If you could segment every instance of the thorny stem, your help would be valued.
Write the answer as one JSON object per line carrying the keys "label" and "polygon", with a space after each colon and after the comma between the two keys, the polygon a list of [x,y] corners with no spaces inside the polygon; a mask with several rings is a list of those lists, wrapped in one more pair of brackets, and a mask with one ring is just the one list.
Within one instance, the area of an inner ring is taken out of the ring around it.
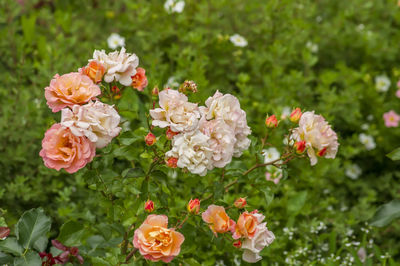
{"label": "thorny stem", "polygon": [[132,250],[127,256],[124,263],[121,264],[128,264],[129,261],[133,256],[136,252],[138,250],[135,248],[133,249]]}

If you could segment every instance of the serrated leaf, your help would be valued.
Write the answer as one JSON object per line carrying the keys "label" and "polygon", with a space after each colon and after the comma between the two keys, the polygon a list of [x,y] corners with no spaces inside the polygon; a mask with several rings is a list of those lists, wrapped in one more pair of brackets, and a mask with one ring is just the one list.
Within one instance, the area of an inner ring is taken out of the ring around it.
{"label": "serrated leaf", "polygon": [[38,253],[33,251],[29,251],[25,256],[19,258],[15,258],[14,262],[14,266],[38,266],[42,265],[42,261]]}
{"label": "serrated leaf", "polygon": [[0,250],[7,253],[10,253],[17,256],[21,256],[24,250],[23,249],[19,244],[16,238],[12,237],[10,237],[5,240],[1,241],[0,242]]}
{"label": "serrated leaf", "polygon": [[81,239],[84,233],[84,227],[81,223],[73,221],[68,221],[61,226],[59,235],[57,238],[60,242],[66,246],[79,246],[81,243]]}
{"label": "serrated leaf", "polygon": [[0,252],[0,265],[4,265],[12,263],[14,259],[13,257],[9,255],[2,252]]}
{"label": "serrated leaf", "polygon": [[32,209],[24,213],[19,220],[16,226],[16,233],[18,241],[24,248],[29,248],[41,237],[47,234],[51,227],[51,219],[45,215],[43,209],[39,208],[37,209]]}
{"label": "serrated leaf", "polygon": [[383,227],[389,224],[394,220],[400,218],[400,199],[396,199],[379,207],[378,209],[371,220],[371,225],[374,226],[379,227]]}
{"label": "serrated leaf", "polygon": [[400,148],[398,148],[396,149],[388,154],[387,153],[387,157],[391,158],[390,159],[395,161],[400,160]]}
{"label": "serrated leaf", "polygon": [[44,235],[34,242],[33,247],[36,250],[40,252],[43,252],[46,248],[48,243],[48,239],[47,236]]}
{"label": "serrated leaf", "polygon": [[111,264],[103,259],[98,257],[95,257],[91,258],[92,265],[106,266],[110,266]]}

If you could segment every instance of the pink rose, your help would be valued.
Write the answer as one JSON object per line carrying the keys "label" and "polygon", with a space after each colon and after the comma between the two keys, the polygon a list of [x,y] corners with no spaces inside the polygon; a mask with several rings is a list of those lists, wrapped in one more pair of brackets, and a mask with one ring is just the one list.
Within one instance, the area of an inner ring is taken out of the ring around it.
{"label": "pink rose", "polygon": [[216,237],[218,233],[224,233],[229,231],[234,232],[235,228],[235,222],[229,218],[225,211],[225,208],[221,206],[214,205],[210,205],[205,212],[202,213],[202,218],[204,222],[208,223],[210,228],[213,232]]}
{"label": "pink rose", "polygon": [[399,125],[400,117],[395,111],[392,110],[388,112],[383,114],[383,117],[385,122],[385,126],[388,127],[397,127]]}
{"label": "pink rose", "polygon": [[251,239],[253,238],[257,230],[257,226],[261,223],[264,218],[265,217],[261,214],[257,213],[249,213],[245,210],[239,217],[235,227],[235,230],[232,236],[234,239],[238,239],[242,237],[246,238]]}
{"label": "pink rose", "polygon": [[69,173],[73,173],[84,167],[88,163],[92,160],[95,155],[96,148],[95,145],[84,136],[80,137],[76,136],[67,128],[61,126],[61,124],[54,124],[45,134],[42,144],[42,149],[39,154],[43,159],[46,167],[58,170],[59,171],[62,167]]}
{"label": "pink rose", "polygon": [[149,215],[140,227],[134,231],[134,235],[133,244],[145,258],[154,261],[162,260],[163,262],[168,263],[176,256],[180,253],[180,247],[185,238],[181,233],[177,232],[172,228],[167,229],[168,223],[168,217],[164,215]]}
{"label": "pink rose", "polygon": [[57,73],[51,81],[49,86],[45,88],[45,96],[47,100],[47,105],[51,108],[53,112],[57,112],[64,108],[68,106],[71,107],[76,104],[81,105],[86,103],[93,99],[97,96],[101,94],[100,88],[87,76],[80,73],[75,72],[59,76]]}

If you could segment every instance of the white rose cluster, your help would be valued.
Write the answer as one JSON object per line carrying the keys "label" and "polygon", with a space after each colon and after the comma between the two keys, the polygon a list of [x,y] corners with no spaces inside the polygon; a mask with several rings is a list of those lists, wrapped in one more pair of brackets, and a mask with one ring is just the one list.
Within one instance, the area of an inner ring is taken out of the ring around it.
{"label": "white rose cluster", "polygon": [[165,154],[167,158],[173,157],[178,159],[177,166],[181,168],[186,168],[192,173],[204,176],[207,172],[215,167],[222,168],[231,162],[233,156],[238,157],[250,146],[250,140],[246,137],[252,132],[247,124],[246,113],[240,108],[240,104],[237,98],[229,94],[223,94],[218,91],[211,97],[207,99],[206,106],[199,107],[197,104],[189,102],[187,96],[175,90],[169,89],[165,89],[159,93],[159,107],[149,111],[153,120],[151,125],[163,128],[169,127],[173,132],[178,133],[172,140],[172,149]]}

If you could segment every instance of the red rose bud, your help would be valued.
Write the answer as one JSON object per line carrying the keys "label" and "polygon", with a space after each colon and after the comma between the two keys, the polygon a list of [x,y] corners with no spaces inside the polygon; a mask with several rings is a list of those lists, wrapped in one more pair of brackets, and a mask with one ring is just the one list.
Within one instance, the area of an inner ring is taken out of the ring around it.
{"label": "red rose bud", "polygon": [[234,203],[234,205],[235,207],[240,209],[245,207],[247,204],[246,199],[244,198],[238,198]]}
{"label": "red rose bud", "polygon": [[111,90],[114,95],[114,99],[120,99],[121,97],[121,91],[118,87],[114,85],[115,86],[112,86]]}
{"label": "red rose bud", "polygon": [[267,116],[265,123],[268,128],[273,128],[278,126],[278,121],[275,115],[271,115],[273,116]]}
{"label": "red rose bud", "polygon": [[294,146],[296,150],[296,153],[301,154],[305,151],[306,145],[306,141],[299,141],[295,143]]}
{"label": "red rose bud", "polygon": [[10,228],[6,227],[0,227],[0,240],[4,240],[5,239],[9,236],[10,232]]}
{"label": "red rose bud", "polygon": [[292,112],[290,116],[290,121],[295,122],[293,123],[297,123],[300,119],[302,115],[301,109],[299,108],[295,108]]}
{"label": "red rose bud", "polygon": [[145,211],[149,212],[149,213],[153,212],[154,208],[154,202],[150,200],[148,200],[144,203],[144,207]]}
{"label": "red rose bud", "polygon": [[317,152],[317,154],[320,158],[321,157],[325,155],[327,151],[327,147],[324,148]]}
{"label": "red rose bud", "polygon": [[197,198],[193,199],[191,199],[188,204],[187,207],[188,212],[192,213],[197,215],[199,213],[200,207],[200,200]]}
{"label": "red rose bud", "polygon": [[179,134],[179,132],[175,132],[170,129],[170,128],[169,126],[166,132],[166,138],[169,140],[171,140],[174,136]]}
{"label": "red rose bud", "polygon": [[177,166],[178,159],[179,158],[171,157],[169,159],[168,158],[166,163],[168,167],[172,168],[176,168]]}
{"label": "red rose bud", "polygon": [[145,139],[146,145],[151,146],[156,143],[156,137],[153,133],[149,132],[146,136]]}
{"label": "red rose bud", "polygon": [[154,96],[158,96],[159,92],[159,88],[158,87],[154,87],[152,90],[152,95]]}
{"label": "red rose bud", "polygon": [[240,247],[241,249],[242,243],[240,240],[238,240],[234,242],[233,245],[235,247],[239,249]]}

